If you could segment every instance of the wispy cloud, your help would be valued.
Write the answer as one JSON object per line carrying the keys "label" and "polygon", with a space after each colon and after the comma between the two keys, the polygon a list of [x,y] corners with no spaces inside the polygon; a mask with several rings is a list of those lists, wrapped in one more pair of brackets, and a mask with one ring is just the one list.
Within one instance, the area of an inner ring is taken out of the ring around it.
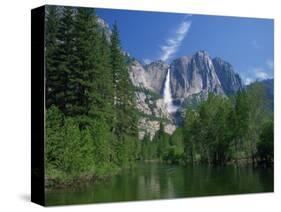
{"label": "wispy cloud", "polygon": [[260,67],[256,67],[254,68],[253,68],[251,72],[253,73],[255,78],[257,79],[255,80],[262,80],[270,78],[269,74],[268,73],[264,68]]}
{"label": "wispy cloud", "polygon": [[268,58],[261,66],[251,67],[245,72],[241,74],[243,80],[245,85],[248,85],[255,81],[259,81],[272,78],[273,76],[273,72],[274,64],[273,60],[269,59]]}
{"label": "wispy cloud", "polygon": [[187,34],[191,26],[191,21],[186,19],[190,16],[186,16],[185,20],[181,22],[177,29],[173,32],[171,37],[168,38],[163,46],[161,46],[161,54],[160,59],[164,61],[165,61],[171,58],[177,51],[181,44],[183,40]]}
{"label": "wispy cloud", "polygon": [[269,59],[267,61],[266,59],[266,64],[269,69],[273,69],[274,68],[274,64],[273,60]]}
{"label": "wispy cloud", "polygon": [[258,71],[256,73],[256,78],[260,80],[263,80],[269,78],[268,74],[264,71],[262,70]]}

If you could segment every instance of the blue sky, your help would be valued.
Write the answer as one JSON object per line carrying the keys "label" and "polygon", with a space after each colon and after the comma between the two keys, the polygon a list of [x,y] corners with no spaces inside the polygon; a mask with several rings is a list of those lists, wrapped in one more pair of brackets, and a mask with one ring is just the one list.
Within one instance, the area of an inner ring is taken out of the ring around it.
{"label": "blue sky", "polygon": [[274,25],[273,20],[269,19],[240,18],[236,17],[211,16],[203,15],[194,15],[171,13],[147,12],[122,10],[100,9],[96,10],[97,15],[101,17],[111,26],[116,19],[119,28],[122,46],[123,49],[136,58],[147,63],[151,61],[161,59],[169,62],[175,58],[186,55],[191,55],[200,50],[206,50],[211,57],[220,57],[229,62],[234,66],[235,71],[239,73],[243,80],[247,84],[254,80],[259,79],[273,78],[274,44]]}

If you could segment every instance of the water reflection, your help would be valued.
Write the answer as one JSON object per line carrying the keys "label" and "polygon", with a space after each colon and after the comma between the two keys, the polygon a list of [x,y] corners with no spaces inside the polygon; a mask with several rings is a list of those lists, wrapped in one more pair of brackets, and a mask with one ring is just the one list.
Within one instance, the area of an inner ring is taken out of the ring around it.
{"label": "water reflection", "polygon": [[188,197],[212,195],[234,194],[245,193],[268,192],[273,191],[273,170],[269,169],[248,167],[237,167],[233,166],[219,167],[214,167],[201,165],[189,166],[179,166],[151,163],[146,164],[140,164],[132,169],[125,171],[109,180],[93,184],[89,184],[82,186],[64,190],[48,191],[46,196],[47,204],[51,205],[64,204],[74,204],[100,202],[125,201],[134,200],[162,199],[167,198]]}

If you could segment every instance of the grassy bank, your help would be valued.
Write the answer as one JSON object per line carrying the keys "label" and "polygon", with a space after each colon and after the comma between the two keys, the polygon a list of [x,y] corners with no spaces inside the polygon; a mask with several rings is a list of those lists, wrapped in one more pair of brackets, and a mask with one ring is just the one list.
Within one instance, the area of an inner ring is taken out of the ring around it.
{"label": "grassy bank", "polygon": [[104,164],[104,165],[93,167],[89,170],[85,171],[81,173],[76,172],[68,173],[52,168],[46,168],[45,179],[45,188],[48,189],[65,188],[70,186],[74,186],[85,183],[90,182],[102,181],[111,177],[115,175],[123,169],[114,164]]}

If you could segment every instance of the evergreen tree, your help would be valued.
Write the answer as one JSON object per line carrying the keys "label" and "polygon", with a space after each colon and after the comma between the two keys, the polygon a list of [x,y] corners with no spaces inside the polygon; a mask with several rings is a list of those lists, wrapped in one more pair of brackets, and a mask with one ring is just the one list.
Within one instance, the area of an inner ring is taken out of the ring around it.
{"label": "evergreen tree", "polygon": [[99,55],[96,55],[97,60],[97,64],[95,66],[98,72],[94,77],[95,86],[95,90],[100,93],[93,95],[93,101],[91,110],[90,115],[97,118],[103,118],[107,123],[112,129],[112,121],[114,113],[113,100],[114,96],[113,81],[113,77],[111,65],[110,51],[110,47],[108,42],[104,30],[102,32],[99,45],[99,49],[98,51]]}
{"label": "evergreen tree", "polygon": [[217,102],[217,109],[215,115],[214,113],[212,128],[213,133],[214,131],[215,138],[213,146],[212,159],[212,163],[214,164],[223,165],[228,161],[229,157],[229,149],[231,142],[230,131],[232,130],[229,128],[228,121],[229,115],[232,108],[230,103],[228,99],[221,97],[217,96],[216,100]]}
{"label": "evergreen tree", "polygon": [[47,107],[49,107],[53,104],[57,104],[56,95],[57,91],[57,87],[59,84],[57,67],[58,65],[58,43],[59,43],[57,38],[58,34],[58,30],[59,20],[57,8],[52,6],[47,6],[46,13],[47,11],[46,24],[46,37],[45,41],[46,51],[46,103]]}
{"label": "evergreen tree", "polygon": [[88,115],[94,101],[95,95],[99,95],[99,91],[95,89],[95,83],[98,79],[98,75],[99,75],[97,66],[98,64],[98,57],[97,59],[99,44],[98,45],[99,39],[97,28],[97,23],[95,14],[93,9],[85,8],[78,8],[77,11],[76,17],[74,25],[75,43],[75,50],[74,55],[75,59],[75,63],[72,64],[74,69],[69,80],[70,80],[70,84],[71,96],[72,103],[69,107],[69,109],[73,115]]}
{"label": "evergreen tree", "polygon": [[58,45],[58,54],[57,58],[58,62],[56,76],[57,74],[56,89],[56,104],[65,114],[69,114],[68,108],[71,103],[71,91],[70,83],[71,75],[74,71],[74,67],[73,65],[76,58],[74,54],[75,47],[74,26],[74,17],[73,19],[74,13],[72,7],[64,7],[62,11],[62,16],[60,20],[60,23],[58,27],[58,34],[57,38],[59,42]]}
{"label": "evergreen tree", "polygon": [[234,150],[233,148],[234,155],[236,162],[240,156],[239,155],[241,148],[245,147],[245,140],[247,135],[249,122],[249,103],[246,92],[242,91],[237,93],[235,99],[233,111],[232,111],[230,116],[229,117],[229,128],[232,129],[231,134],[231,138],[233,146]]}
{"label": "evergreen tree", "polygon": [[56,107],[55,106],[51,106],[47,111],[46,116],[46,137],[45,144],[46,142],[45,149],[45,157],[46,165],[47,169],[52,168],[50,167],[56,168],[60,167],[63,162],[62,154],[64,150],[63,136],[63,132],[61,130],[64,125],[64,117],[60,110]]}
{"label": "evergreen tree", "polygon": [[169,136],[165,133],[164,128],[164,126],[162,122],[160,124],[160,128],[156,135],[155,134],[155,138],[154,142],[157,142],[157,155],[159,159],[163,160],[167,157],[169,150],[170,144],[169,140]]}
{"label": "evergreen tree", "polygon": [[116,23],[115,23],[112,30],[111,41],[111,64],[113,72],[114,99],[115,110],[114,125],[115,123],[114,131],[117,136],[121,136],[125,134],[135,136],[137,135],[137,120],[135,108],[134,92],[132,84],[130,80],[127,67],[125,61],[124,55],[121,49],[118,28]]}
{"label": "evergreen tree", "polygon": [[260,140],[257,144],[257,151],[258,155],[260,158],[261,162],[265,163],[269,165],[269,164],[273,163],[274,155],[273,147],[274,139],[274,129],[273,122],[274,121],[270,120],[263,125],[262,130],[260,136]]}
{"label": "evergreen tree", "polygon": [[259,142],[260,136],[260,132],[262,131],[262,127],[265,121],[266,115],[266,108],[267,106],[265,100],[265,88],[262,84],[255,82],[257,83],[253,83],[248,89],[247,92],[247,96],[249,104],[250,105],[248,111],[248,128],[247,136],[248,134],[247,143],[247,148],[246,150],[248,154],[251,158],[252,159],[252,163],[256,163],[255,162],[257,151],[257,143]]}
{"label": "evergreen tree", "polygon": [[186,160],[191,162],[192,164],[195,160],[195,147],[198,143],[200,139],[198,139],[199,133],[200,135],[200,130],[198,120],[198,114],[194,111],[190,109],[187,109],[187,110],[184,123],[184,133],[183,137],[185,146],[184,147],[185,154]]}

